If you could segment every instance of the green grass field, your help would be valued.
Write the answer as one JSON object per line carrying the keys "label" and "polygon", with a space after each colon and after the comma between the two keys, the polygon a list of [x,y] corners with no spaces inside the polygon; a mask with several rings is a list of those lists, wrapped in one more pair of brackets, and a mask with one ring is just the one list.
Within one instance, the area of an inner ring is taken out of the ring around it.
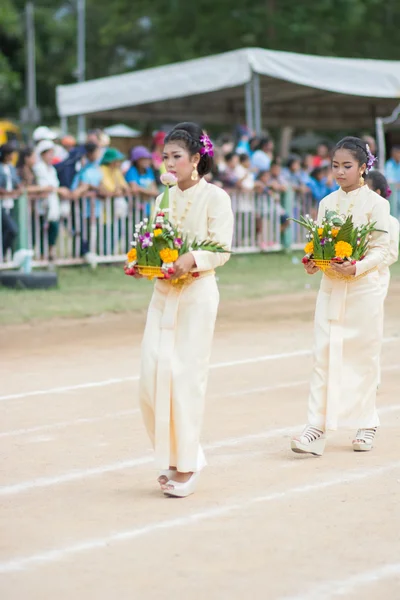
{"label": "green grass field", "polygon": [[[153,284],[145,280],[138,280],[125,276],[121,266],[100,266],[95,270],[85,266],[59,269],[59,285],[57,289],[44,291],[28,290],[10,290],[0,287],[0,324],[12,324],[37,321],[55,318],[79,318],[111,313],[145,309],[151,296]],[[229,262],[217,272],[222,301],[233,301],[257,298],[273,294],[292,293],[318,288],[320,275],[310,277],[305,274],[300,261],[302,253],[290,255],[280,254],[246,255],[233,256]],[[400,279],[400,263],[392,267],[392,279]]]}

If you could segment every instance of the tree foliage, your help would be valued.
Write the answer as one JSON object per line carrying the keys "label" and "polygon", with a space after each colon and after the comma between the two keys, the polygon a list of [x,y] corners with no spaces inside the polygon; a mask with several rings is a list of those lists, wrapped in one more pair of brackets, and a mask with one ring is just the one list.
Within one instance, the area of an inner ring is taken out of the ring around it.
{"label": "tree foliage", "polygon": [[[87,0],[87,78],[94,78],[251,46],[311,54],[399,60],[400,2],[395,0],[307,0],[296,2],[289,0],[243,0],[237,3],[230,0],[198,0],[194,2],[186,0],[112,0]],[[38,103],[48,121],[55,117],[55,87],[59,84],[75,82],[76,78],[76,0],[35,0],[35,12]],[[25,64],[24,0],[2,0],[0,10],[0,116],[18,116],[19,109],[25,104],[24,84]]]}

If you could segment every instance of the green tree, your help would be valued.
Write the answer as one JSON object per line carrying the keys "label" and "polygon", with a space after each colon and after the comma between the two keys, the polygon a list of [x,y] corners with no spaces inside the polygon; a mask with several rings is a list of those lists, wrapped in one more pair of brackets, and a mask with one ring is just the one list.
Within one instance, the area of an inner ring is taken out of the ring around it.
{"label": "green tree", "polygon": [[[242,0],[236,3],[231,0],[134,0],[87,0],[87,65],[86,74],[88,79],[199,57],[249,46],[322,55],[399,60],[400,2],[396,0],[307,0],[298,3],[291,0]],[[55,118],[55,86],[76,81],[76,0],[35,0],[36,10],[35,22],[36,28],[38,102],[45,120],[49,121]],[[18,116],[19,110],[25,103],[24,83],[25,79],[25,37],[23,23],[25,0],[2,0],[0,10],[0,116]]]}

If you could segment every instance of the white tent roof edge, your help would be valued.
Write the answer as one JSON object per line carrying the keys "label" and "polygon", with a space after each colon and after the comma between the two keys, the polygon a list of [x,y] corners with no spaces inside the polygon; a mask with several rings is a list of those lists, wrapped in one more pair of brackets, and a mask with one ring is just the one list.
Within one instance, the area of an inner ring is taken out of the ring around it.
{"label": "white tent roof edge", "polygon": [[209,93],[240,86],[251,80],[252,72],[291,83],[325,91],[361,97],[394,99],[400,97],[400,61],[390,61],[313,56],[258,48],[246,48],[216,55],[93,80],[82,83],[58,86],[56,92],[58,113],[62,117],[74,116],[80,114],[88,114]]}

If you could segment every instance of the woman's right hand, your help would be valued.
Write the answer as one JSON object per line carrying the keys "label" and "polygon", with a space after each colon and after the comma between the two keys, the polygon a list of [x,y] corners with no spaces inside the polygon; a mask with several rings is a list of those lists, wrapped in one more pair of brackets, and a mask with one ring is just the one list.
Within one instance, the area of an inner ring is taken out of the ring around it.
{"label": "woman's right hand", "polygon": [[303,265],[307,273],[310,275],[317,273],[319,270],[319,268],[312,259]]}
{"label": "woman's right hand", "polygon": [[125,263],[124,267],[124,271],[126,275],[134,277],[135,279],[139,279],[143,278],[143,275],[140,274],[135,267],[128,267],[127,263]]}

